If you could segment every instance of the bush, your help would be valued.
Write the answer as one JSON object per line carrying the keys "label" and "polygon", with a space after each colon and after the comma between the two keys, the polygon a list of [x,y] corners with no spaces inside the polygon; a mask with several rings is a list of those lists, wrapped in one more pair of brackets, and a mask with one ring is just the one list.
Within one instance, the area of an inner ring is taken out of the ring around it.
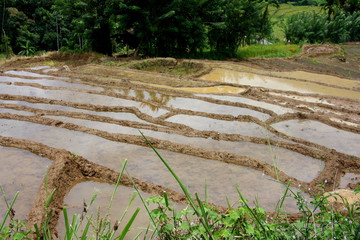
{"label": "bush", "polygon": [[286,24],[285,29],[285,36],[287,41],[293,43],[305,42],[312,43],[320,43],[324,41],[326,35],[327,23],[327,16],[323,14],[318,14],[314,12],[300,12],[289,17]]}
{"label": "bush", "polygon": [[288,42],[295,43],[305,42],[312,43],[321,43],[326,41],[330,42],[339,43],[349,41],[359,41],[360,37],[360,12],[358,11],[351,14],[343,11],[338,13],[332,20],[329,20],[325,14],[323,14],[312,12],[300,12],[289,17],[285,26],[285,35]]}

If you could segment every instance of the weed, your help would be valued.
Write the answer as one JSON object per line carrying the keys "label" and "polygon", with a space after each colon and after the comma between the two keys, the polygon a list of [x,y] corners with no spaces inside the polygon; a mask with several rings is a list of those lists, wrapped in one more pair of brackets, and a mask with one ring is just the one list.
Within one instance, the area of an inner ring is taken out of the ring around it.
{"label": "weed", "polygon": [[11,239],[15,239],[19,240],[24,239],[30,239],[27,237],[31,231],[25,231],[25,223],[19,220],[14,218],[15,216],[15,212],[13,208],[15,202],[20,192],[16,192],[16,193],[12,200],[10,204],[8,202],[4,191],[2,187],[0,185],[0,192],[4,199],[4,201],[7,207],[7,210],[3,219],[0,226],[0,239],[5,239],[3,240]]}

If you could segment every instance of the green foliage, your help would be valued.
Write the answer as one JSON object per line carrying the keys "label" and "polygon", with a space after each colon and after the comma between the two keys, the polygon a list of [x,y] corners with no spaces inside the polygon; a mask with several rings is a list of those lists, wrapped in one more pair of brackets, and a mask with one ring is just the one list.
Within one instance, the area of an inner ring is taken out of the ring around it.
{"label": "green foliage", "polygon": [[23,49],[17,54],[25,56],[30,56],[34,54],[35,52],[35,47],[31,46],[30,45],[30,41],[26,41],[25,45],[21,45],[21,49]]}
{"label": "green foliage", "polygon": [[260,40],[270,35],[271,31],[271,25],[269,20],[268,3],[261,1],[239,0],[228,0],[223,3],[224,7],[221,9],[217,22],[212,23],[209,27],[209,43],[212,50],[229,54],[231,56],[235,55],[240,45],[250,44],[254,40]]}
{"label": "green foliage", "polygon": [[269,13],[271,17],[271,22],[273,26],[273,33],[271,37],[271,39],[275,40],[276,41],[285,41],[285,37],[283,29],[284,26],[287,18],[297,13],[302,12],[310,12],[314,11],[318,14],[321,10],[321,7],[317,6],[296,6],[288,4],[281,4],[277,6],[273,5],[269,7]]}
{"label": "green foliage", "polygon": [[304,42],[315,43],[319,43],[323,42],[326,36],[327,19],[326,15],[320,14],[313,12],[302,12],[293,15],[288,18],[287,23],[285,27],[285,36],[288,42],[295,43]]}
{"label": "green foliage", "polygon": [[[4,2],[1,24],[4,28],[5,33],[1,35],[4,43],[6,35],[10,41],[9,46],[17,53],[23,50],[27,43],[36,49],[46,50],[63,49],[67,51],[94,51],[109,55],[119,49],[127,48],[136,49],[135,54],[141,54],[149,56],[167,56],[182,57],[195,56],[202,53],[203,49],[210,48],[214,52],[234,55],[239,45],[262,39],[270,35],[271,29],[268,12],[269,3],[264,0],[161,0],[74,0],[70,1],[64,0],[37,1],[33,0],[19,0]],[[25,51],[27,56],[30,51]]]}
{"label": "green foliage", "polygon": [[16,8],[7,8],[6,11],[7,14],[6,25],[4,25],[4,31],[12,49],[16,53],[20,52],[25,45],[29,42],[29,45],[34,46],[38,43],[39,39],[39,35],[33,30],[35,25],[34,20],[29,18],[24,12],[20,11]]}
{"label": "green foliage", "polygon": [[360,11],[352,13],[348,13],[344,11],[341,11],[330,20],[328,18],[325,14],[303,12],[290,16],[285,27],[285,33],[287,41],[294,43],[304,42],[313,43],[319,43],[327,41],[337,43],[348,41],[358,41],[360,38],[360,29],[359,25],[360,21]]}

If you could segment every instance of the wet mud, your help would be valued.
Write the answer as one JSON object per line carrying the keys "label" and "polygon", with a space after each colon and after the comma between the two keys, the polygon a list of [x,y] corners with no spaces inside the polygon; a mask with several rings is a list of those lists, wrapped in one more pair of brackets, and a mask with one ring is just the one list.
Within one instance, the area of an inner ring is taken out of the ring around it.
{"label": "wet mud", "polygon": [[[348,79],[344,76],[345,66],[337,66],[344,71],[326,73],[325,67],[320,71],[318,66],[305,73],[307,64],[298,63],[310,57],[307,53],[298,58],[280,60],[289,64],[281,71],[276,62],[253,60],[244,62],[193,60],[202,75],[180,76],[164,73],[151,72],[130,68],[138,61],[132,60],[122,66],[106,66],[85,61],[71,65],[68,59],[46,57],[5,63],[0,74],[0,154],[2,163],[12,168],[6,174],[21,172],[24,178],[15,179],[10,183],[1,180],[1,184],[10,195],[19,190],[24,192],[26,204],[19,203],[19,216],[27,219],[28,226],[41,225],[45,219],[44,204],[49,193],[46,189],[57,189],[50,207],[55,214],[51,222],[52,229],[61,231],[61,226],[56,228],[64,204],[76,212],[86,194],[93,185],[112,186],[116,181],[123,157],[129,159],[128,169],[140,190],[150,196],[166,191],[170,199],[179,204],[187,204],[176,183],[149,148],[138,130],[141,130],[170,163],[192,192],[201,192],[206,181],[209,187],[209,201],[221,211],[225,211],[225,196],[236,202],[233,185],[237,185],[251,203],[258,196],[264,207],[271,211],[282,194],[284,183],[313,196],[320,191],[319,184],[325,184],[325,191],[331,191],[341,188],[353,189],[360,181],[360,101],[357,74]],[[128,175],[124,175],[120,183],[128,193],[133,186]],[[315,60],[332,59],[333,55],[324,55],[317,53]],[[215,77],[220,71],[231,72],[231,79],[225,75]],[[42,63],[50,59],[59,65],[47,66]],[[37,192],[28,192],[24,180]],[[31,162],[24,170],[20,170],[28,158]],[[270,83],[275,79],[280,83],[279,87]],[[243,77],[250,74],[252,78],[242,81]],[[295,210],[290,204],[288,208],[290,213]],[[59,66],[65,62],[69,64],[66,68]],[[290,88],[285,86],[289,82],[294,83]],[[351,55],[347,60],[353,65]],[[9,156],[18,160],[12,162]]]}

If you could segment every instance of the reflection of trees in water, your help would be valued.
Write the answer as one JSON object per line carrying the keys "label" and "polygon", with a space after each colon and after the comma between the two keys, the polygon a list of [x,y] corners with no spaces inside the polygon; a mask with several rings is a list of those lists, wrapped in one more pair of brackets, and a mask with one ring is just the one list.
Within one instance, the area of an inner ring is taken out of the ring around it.
{"label": "reflection of trees in water", "polygon": [[[149,92],[142,90],[135,90],[135,97],[139,99],[149,101],[147,102],[143,102],[141,103],[141,107],[145,107],[145,106],[149,107],[152,111],[156,111],[160,108],[159,107],[155,105],[165,106],[171,99],[175,99],[176,97],[159,93],[153,92]],[[149,94],[144,94],[147,92]],[[146,95],[148,95],[148,99],[147,97]],[[153,104],[157,103],[156,104],[156,105]]]}
{"label": "reflection of trees in water", "polygon": [[[141,107],[149,107],[152,111],[156,111],[160,108],[159,107],[155,105],[159,105],[163,106],[167,104],[171,99],[176,99],[176,97],[155,92],[149,92],[145,90],[138,90],[124,89],[120,89],[122,90],[117,90],[122,94],[127,96],[132,95],[136,97],[137,99],[142,100],[141,105]],[[114,91],[114,89],[110,88],[105,88],[106,91]],[[133,95],[131,91],[133,91],[135,95]],[[143,101],[147,101],[148,102],[143,102]],[[153,103],[155,104],[150,104]]]}

